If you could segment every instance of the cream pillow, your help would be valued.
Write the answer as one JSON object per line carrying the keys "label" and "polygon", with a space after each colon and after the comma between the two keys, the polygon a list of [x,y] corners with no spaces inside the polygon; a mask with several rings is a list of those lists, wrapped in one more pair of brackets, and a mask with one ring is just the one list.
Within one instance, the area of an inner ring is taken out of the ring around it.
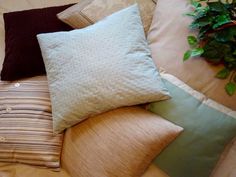
{"label": "cream pillow", "polygon": [[141,13],[141,17],[145,31],[145,33],[147,33],[149,29],[150,25],[152,21],[153,13],[155,9],[155,3],[151,0],[81,0],[80,2],[75,5],[58,14],[58,18],[61,20],[74,28],[82,28],[90,25],[96,22],[113,13],[129,6],[137,2],[139,6]]}
{"label": "cream pillow", "polygon": [[47,72],[52,103],[53,122],[54,132],[58,133],[71,126],[91,116],[113,109],[120,107],[133,105],[162,100],[169,98],[169,94],[163,83],[159,74],[152,60],[150,50],[146,41],[139,12],[137,5],[133,5],[108,17],[104,20],[99,22],[94,25],[81,30],[75,30],[68,32],[61,32],[45,34],[41,34],[37,36],[41,49]]}

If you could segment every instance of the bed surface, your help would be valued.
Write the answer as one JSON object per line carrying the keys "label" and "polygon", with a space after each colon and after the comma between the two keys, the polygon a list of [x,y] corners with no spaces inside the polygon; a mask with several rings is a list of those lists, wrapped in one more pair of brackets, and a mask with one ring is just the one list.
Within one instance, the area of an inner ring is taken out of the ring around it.
{"label": "bed surface", "polygon": [[[56,6],[78,2],[78,0],[49,0],[51,1],[45,0],[0,0],[0,11],[1,15],[0,20],[0,70],[1,70],[5,52],[4,36],[5,36],[4,28],[4,24],[2,14],[5,12],[16,11],[28,9],[39,8],[51,6]],[[221,162],[217,166],[212,177],[236,177],[236,141],[231,143],[222,156]],[[59,174],[49,173],[51,171],[44,169],[40,169],[40,170],[29,167],[18,165],[7,165],[3,163],[0,163],[0,176],[13,177],[18,177],[22,175],[18,175],[24,171],[28,171],[28,174],[24,175],[24,177],[32,176],[29,174],[39,174],[39,176],[45,176],[52,177],[56,176],[69,177],[63,169]],[[147,172],[142,177],[169,177],[162,172],[153,165],[151,165]]]}

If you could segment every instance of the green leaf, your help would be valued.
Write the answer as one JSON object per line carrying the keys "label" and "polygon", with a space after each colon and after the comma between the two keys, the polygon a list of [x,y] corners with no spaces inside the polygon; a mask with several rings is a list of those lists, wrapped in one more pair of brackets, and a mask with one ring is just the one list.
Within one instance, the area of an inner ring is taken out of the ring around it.
{"label": "green leaf", "polygon": [[201,27],[199,30],[198,38],[201,39],[203,39],[207,37],[207,33],[210,29],[211,30],[210,26],[203,26],[205,27]]}
{"label": "green leaf", "polygon": [[184,55],[183,60],[184,61],[188,60],[191,56],[192,51],[191,50],[187,50],[189,51],[186,51]]}
{"label": "green leaf", "polygon": [[192,0],[190,1],[192,5],[196,8],[201,7],[201,4],[198,2],[194,0]]}
{"label": "green leaf", "polygon": [[192,17],[195,17],[196,15],[196,13],[194,12],[187,12],[189,13],[185,13],[184,15]]}
{"label": "green leaf", "polygon": [[221,70],[216,74],[217,79],[218,78],[221,79],[225,79],[229,76],[231,71],[229,69],[225,68]]}
{"label": "green leaf", "polygon": [[192,47],[196,47],[196,46],[198,43],[198,41],[196,37],[194,36],[188,36],[187,41],[188,39],[188,44]]}
{"label": "green leaf", "polygon": [[197,49],[192,49],[191,53],[191,57],[199,56],[204,53],[204,52],[203,48],[195,48]]}
{"label": "green leaf", "polygon": [[236,61],[231,61],[233,62],[225,63],[225,66],[228,66],[226,67],[232,70],[234,70],[236,67]]}
{"label": "green leaf", "polygon": [[232,82],[228,82],[230,83],[226,84],[225,89],[228,95],[230,96],[234,95],[234,94],[236,91],[236,84]]}
{"label": "green leaf", "polygon": [[213,25],[213,29],[215,29],[223,25],[231,22],[231,19],[229,15],[227,14],[223,14],[225,15],[218,15],[215,19],[216,23]]}
{"label": "green leaf", "polygon": [[196,15],[194,17],[195,20],[199,19],[203,17],[207,16],[207,15],[209,11],[209,7],[207,6],[205,7],[196,8],[194,12],[195,12]]}
{"label": "green leaf", "polygon": [[219,1],[217,2],[207,2],[208,7],[209,5],[210,11],[220,12],[223,12],[227,10],[224,5],[224,4]]}
{"label": "green leaf", "polygon": [[215,33],[215,36],[214,36],[217,41],[220,42],[233,42],[235,41],[236,31],[236,27],[234,26],[232,27],[226,28],[223,30],[221,30]]}
{"label": "green leaf", "polygon": [[232,62],[236,61],[236,57],[235,59],[233,56],[227,56],[223,59],[227,62]]}
{"label": "green leaf", "polygon": [[202,56],[206,58],[206,60],[207,60],[214,63],[218,63],[224,59],[224,57],[228,55],[231,51],[231,49],[230,45],[229,45],[222,43],[219,42],[213,39],[214,40],[212,40],[205,44],[204,49],[203,47],[204,51],[204,52]]}
{"label": "green leaf", "polygon": [[191,28],[189,29],[197,29],[201,27],[204,27],[211,24],[213,22],[213,18],[209,16],[205,16],[207,17],[203,17],[195,20],[191,23],[189,27]]}
{"label": "green leaf", "polygon": [[189,59],[190,57],[194,57],[199,56],[204,53],[204,50],[201,48],[194,48],[196,49],[189,50],[185,52],[183,59],[185,61]]}

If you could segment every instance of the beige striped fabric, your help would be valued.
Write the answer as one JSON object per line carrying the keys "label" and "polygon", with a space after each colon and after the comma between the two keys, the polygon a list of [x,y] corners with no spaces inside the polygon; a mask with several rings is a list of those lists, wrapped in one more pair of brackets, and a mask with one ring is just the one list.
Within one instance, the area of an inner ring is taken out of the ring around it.
{"label": "beige striped fabric", "polygon": [[12,83],[4,82],[0,82],[0,161],[5,162],[16,162],[40,166],[44,166],[52,168],[60,168],[60,156],[62,145],[63,135],[61,134],[54,136],[52,132],[52,124],[51,105],[46,77],[36,77],[34,78],[28,79]]}
{"label": "beige striped fabric", "polygon": [[148,31],[152,21],[152,19],[156,4],[151,0],[81,0],[75,5],[70,7],[57,15],[59,19],[74,28],[83,28],[85,27],[93,24],[118,11],[136,3],[139,5],[142,21],[146,35]]}

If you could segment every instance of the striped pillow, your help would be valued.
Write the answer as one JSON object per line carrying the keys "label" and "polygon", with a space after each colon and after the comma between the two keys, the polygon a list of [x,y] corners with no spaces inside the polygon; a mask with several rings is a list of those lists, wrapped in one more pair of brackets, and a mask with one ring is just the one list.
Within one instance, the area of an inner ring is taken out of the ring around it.
{"label": "striped pillow", "polygon": [[136,3],[139,5],[142,21],[146,35],[148,31],[152,21],[153,13],[155,9],[156,5],[152,0],[83,0],[85,1],[80,1],[76,4],[70,7],[57,15],[59,19],[74,28],[83,28],[87,26],[91,25],[116,12]]}
{"label": "striped pillow", "polygon": [[54,136],[52,132],[52,124],[51,105],[46,77],[37,77],[17,82],[0,82],[0,161],[5,162],[16,162],[40,166],[44,166],[52,168],[60,168],[60,156],[62,145],[63,135],[61,134]]}

